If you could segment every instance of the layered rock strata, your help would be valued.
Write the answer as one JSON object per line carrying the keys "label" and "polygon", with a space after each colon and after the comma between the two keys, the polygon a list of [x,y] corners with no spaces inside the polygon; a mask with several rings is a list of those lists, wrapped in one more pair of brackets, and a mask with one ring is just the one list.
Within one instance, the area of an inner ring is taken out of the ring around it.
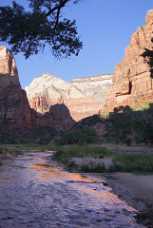
{"label": "layered rock strata", "polygon": [[20,84],[17,70],[14,58],[13,57],[10,52],[5,48],[7,47],[0,47],[0,132],[8,132],[15,129],[19,130],[27,128],[32,128],[33,124],[33,112],[30,108],[26,95],[25,91],[21,88]]}
{"label": "layered rock strata", "polygon": [[75,121],[78,121],[86,117],[91,116],[98,113],[102,107],[107,95],[109,89],[112,83],[112,75],[103,75],[92,77],[76,79],[70,82],[63,81],[63,80],[53,75],[44,74],[40,77],[34,79],[32,82],[26,89],[27,94],[30,105],[33,109],[40,113],[45,113],[49,111],[51,107],[57,104],[65,105],[69,110],[70,114]]}
{"label": "layered rock strata", "polygon": [[[48,131],[50,136],[50,132],[54,133],[61,131],[71,128],[75,123],[70,114],[68,109],[63,105],[59,105],[53,106],[44,114],[38,113],[30,107],[25,91],[21,87],[18,75],[17,67],[16,66],[15,61],[11,53],[4,47],[0,47],[0,142],[14,142],[14,138],[16,142],[22,140],[25,136],[25,140],[29,138],[31,141],[37,138],[38,130],[43,131],[40,129],[46,129],[44,132]],[[44,136],[40,135],[40,138]]]}
{"label": "layered rock strata", "polygon": [[106,113],[111,112],[115,109],[120,109],[120,107],[130,106],[134,109],[140,109],[146,107],[149,103],[153,103],[153,10],[148,12],[146,17],[146,21],[144,26],[139,28],[136,32],[132,35],[129,47],[125,51],[125,56],[120,64],[116,68],[115,72],[113,76],[113,84],[108,96],[105,106],[102,110],[102,113]]}

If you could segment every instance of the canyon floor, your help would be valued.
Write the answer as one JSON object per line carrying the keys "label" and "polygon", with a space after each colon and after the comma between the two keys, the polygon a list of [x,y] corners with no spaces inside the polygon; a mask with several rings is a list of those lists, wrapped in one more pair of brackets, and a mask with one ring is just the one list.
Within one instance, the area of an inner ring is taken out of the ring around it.
{"label": "canyon floor", "polygon": [[112,192],[112,189],[104,184],[104,179],[106,178],[86,174],[72,173],[64,170],[53,161],[51,152],[28,153],[19,155],[16,158],[5,160],[0,168],[0,228],[25,228],[29,227],[36,228],[54,228],[58,227],[67,228],[77,228],[81,227],[98,228],[127,228],[125,227],[137,228],[144,227],[139,224],[137,224],[135,218],[136,210],[130,206],[124,201],[118,198],[116,194]]}

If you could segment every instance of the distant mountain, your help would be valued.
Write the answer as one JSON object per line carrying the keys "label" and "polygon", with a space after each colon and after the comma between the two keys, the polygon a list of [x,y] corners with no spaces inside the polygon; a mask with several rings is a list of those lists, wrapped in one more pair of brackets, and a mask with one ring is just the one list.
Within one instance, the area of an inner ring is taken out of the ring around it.
{"label": "distant mountain", "polygon": [[102,75],[75,79],[69,82],[67,82],[53,75],[47,74],[42,75],[42,76],[35,78],[29,86],[25,88],[30,105],[34,109],[38,112],[43,113],[48,112],[52,105],[59,104],[64,104],[69,110],[72,117],[76,122],[84,118],[92,115],[97,114],[102,107],[106,99],[109,89],[112,84],[112,75]]}

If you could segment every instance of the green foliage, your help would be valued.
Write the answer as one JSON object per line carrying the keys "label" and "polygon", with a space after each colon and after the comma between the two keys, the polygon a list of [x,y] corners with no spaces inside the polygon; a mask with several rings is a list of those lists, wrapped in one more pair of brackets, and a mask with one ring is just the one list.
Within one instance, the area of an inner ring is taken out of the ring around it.
{"label": "green foliage", "polygon": [[100,117],[99,115],[92,115],[94,116],[90,116],[83,119],[77,123],[75,127],[78,128],[88,127],[92,127],[96,125],[95,124],[99,123],[103,123],[103,121]]}
{"label": "green foliage", "polygon": [[84,127],[82,128],[76,128],[75,130],[75,128],[71,130],[66,132],[58,139],[56,141],[57,144],[62,144],[60,145],[69,144],[86,144],[95,143],[96,141],[96,133],[95,129],[88,127],[84,128]]}
{"label": "green foliage", "polygon": [[[143,54],[142,55],[145,59],[149,66],[150,65],[152,68],[153,66],[153,51],[146,48],[145,47]],[[153,43],[153,38],[152,41]]]}
{"label": "green foliage", "polygon": [[153,117],[152,119],[153,113],[153,109],[151,105],[149,109],[136,111],[131,110],[129,107],[122,108],[122,110],[110,114],[108,119],[106,121],[106,127],[107,131],[106,138],[113,142],[118,143],[124,143],[128,145],[139,143],[152,144],[153,142]]}
{"label": "green foliage", "polygon": [[56,148],[56,152],[57,151],[54,156],[54,158],[63,163],[67,163],[69,161],[73,158],[75,157],[80,158],[92,157],[93,158],[101,158],[109,156],[112,154],[111,151],[106,148],[98,146],[80,145],[69,145],[65,146],[60,146]]}
{"label": "green foliage", "polygon": [[11,6],[0,6],[0,41],[7,42],[12,50],[15,54],[20,52],[24,54],[26,58],[33,54],[37,54],[39,51],[44,49],[47,44],[51,49],[53,54],[57,57],[67,57],[71,55],[71,54],[78,55],[79,52],[82,46],[82,44],[79,39],[76,26],[76,21],[72,20],[62,17],[62,10],[66,7],[68,3],[74,3],[77,1],[71,0],[28,0],[29,4],[29,8],[26,10],[23,6],[19,4],[15,1],[13,1]]}
{"label": "green foliage", "polygon": [[1,144],[0,147],[0,155],[5,155],[9,154],[11,155],[15,155],[25,152],[38,152],[53,151],[57,149],[55,145],[51,144],[44,145],[36,144],[32,144],[28,143],[26,144]]}
{"label": "green foliage", "polygon": [[37,144],[48,144],[57,134],[57,133],[56,129],[48,127],[49,128],[45,127],[42,127],[38,128],[34,128],[31,132],[31,133],[28,137],[27,139],[29,140],[26,142],[29,142]]}
{"label": "green foliage", "polygon": [[56,129],[47,127],[39,127],[41,128],[26,129],[24,131],[22,128],[20,133],[19,129],[17,129],[12,130],[8,131],[6,127],[6,131],[3,127],[0,132],[0,144],[37,144],[48,144],[57,134],[57,133]]}
{"label": "green foliage", "polygon": [[[55,159],[60,162],[64,164],[67,168],[74,169],[85,172],[144,172],[153,172],[153,154],[143,154],[137,153],[139,154],[131,153],[129,154],[125,153],[123,154],[113,153],[109,150],[106,148],[98,146],[82,146],[74,145],[72,146],[61,146],[56,148],[55,151],[57,151],[54,156]],[[97,160],[98,159],[106,159],[104,158],[108,158],[112,160],[112,164],[107,167],[106,169],[105,164],[105,163],[101,162],[97,162]],[[74,158],[80,158],[81,160],[80,164],[76,164],[76,162],[74,162]],[[96,159],[94,162],[94,160],[90,160],[90,158],[92,158]],[[84,161],[84,158],[86,162],[82,162]],[[89,159],[88,161],[87,163],[87,159]]]}
{"label": "green foliage", "polygon": [[1,145],[0,146],[0,155],[7,155],[8,154],[15,155],[20,152],[20,150],[13,146]]}
{"label": "green foliage", "polygon": [[153,172],[153,155],[147,154],[124,154],[120,155],[115,155],[113,160],[114,164],[114,169],[115,171],[132,172]]}
{"label": "green foliage", "polygon": [[106,172],[106,169],[104,164],[100,164],[102,165],[98,164],[94,164],[96,165],[92,164],[94,165],[88,164],[84,165],[86,164],[82,165],[79,167],[79,171],[91,173],[99,173]]}

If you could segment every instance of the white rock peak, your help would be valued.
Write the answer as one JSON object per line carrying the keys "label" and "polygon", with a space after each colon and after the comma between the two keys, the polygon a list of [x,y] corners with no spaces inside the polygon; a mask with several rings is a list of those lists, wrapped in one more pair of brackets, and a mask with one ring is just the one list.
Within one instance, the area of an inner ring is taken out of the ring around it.
{"label": "white rock peak", "polygon": [[112,84],[112,75],[101,75],[83,78],[78,78],[71,81],[65,81],[60,78],[53,75],[48,74],[44,74],[36,78],[35,78],[29,86],[25,88],[29,102],[32,108],[36,110],[37,112],[44,113],[49,111],[51,106],[55,104],[65,104],[67,108],[68,108],[73,119],[77,121],[81,119],[98,113],[106,98],[108,91]]}
{"label": "white rock peak", "polygon": [[96,94],[106,92],[106,89],[111,86],[112,82],[112,75],[101,75],[74,79],[71,81],[65,81],[62,79],[54,75],[50,74],[44,74],[38,77],[37,77],[32,81],[30,85],[25,88],[25,89],[29,98],[38,95],[46,95],[53,97],[62,97],[60,96],[67,98],[75,98],[75,97],[79,98],[87,96],[93,96]]}

